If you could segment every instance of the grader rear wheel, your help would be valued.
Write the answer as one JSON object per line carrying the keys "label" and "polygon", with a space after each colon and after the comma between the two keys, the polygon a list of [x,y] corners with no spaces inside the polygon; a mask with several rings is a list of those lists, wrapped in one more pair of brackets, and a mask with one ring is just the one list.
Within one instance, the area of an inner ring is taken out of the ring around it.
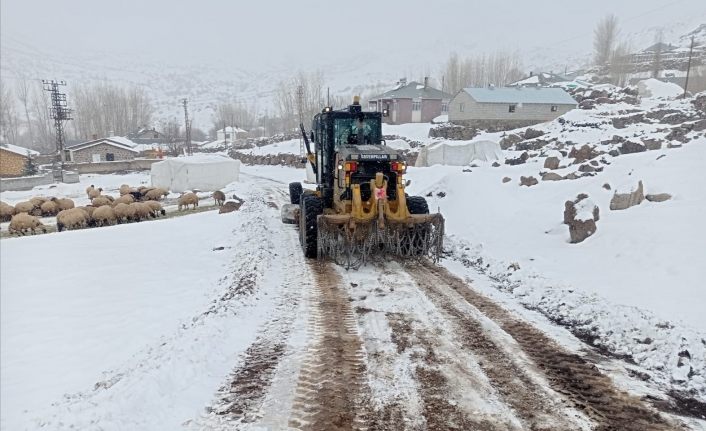
{"label": "grader rear wheel", "polygon": [[302,184],[299,182],[291,182],[293,183],[289,183],[289,187],[290,203],[293,204],[299,204],[300,202],[300,198],[302,194],[303,190]]}

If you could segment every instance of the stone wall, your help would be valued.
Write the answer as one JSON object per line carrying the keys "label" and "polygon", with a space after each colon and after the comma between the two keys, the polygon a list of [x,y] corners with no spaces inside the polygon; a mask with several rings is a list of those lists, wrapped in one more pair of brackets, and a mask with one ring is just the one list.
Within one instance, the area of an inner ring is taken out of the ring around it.
{"label": "stone wall", "polygon": [[[37,186],[51,184],[55,182],[53,172],[48,172],[40,175],[11,178],[4,178],[0,179],[0,191],[17,191],[30,190]],[[63,177],[63,183],[79,183],[79,174],[76,172],[65,171]]]}
{"label": "stone wall", "polygon": [[100,154],[100,158],[101,162],[108,161],[106,156],[109,152],[114,155],[114,160],[117,161],[131,160],[135,158],[136,153],[128,150],[104,143],[81,149],[72,151],[73,163],[88,163],[93,162],[93,154]]}
{"label": "stone wall", "polygon": [[0,177],[15,177],[23,174],[27,158],[26,157],[4,149],[0,148]]}
{"label": "stone wall", "polygon": [[65,166],[69,169],[76,171],[81,174],[96,173],[111,173],[123,171],[138,171],[149,170],[152,164],[164,160],[162,159],[135,159],[133,160],[129,160],[109,162],[87,163],[67,163]]}

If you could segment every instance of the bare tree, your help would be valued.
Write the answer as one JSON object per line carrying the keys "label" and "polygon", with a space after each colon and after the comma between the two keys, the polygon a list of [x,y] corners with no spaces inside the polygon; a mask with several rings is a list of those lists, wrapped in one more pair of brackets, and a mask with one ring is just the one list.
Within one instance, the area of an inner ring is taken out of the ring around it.
{"label": "bare tree", "polygon": [[275,97],[277,110],[282,121],[282,131],[286,131],[293,130],[299,123],[300,118],[305,121],[312,118],[323,106],[326,102],[324,92],[324,77],[322,71],[317,71],[310,73],[300,72],[295,76],[288,80],[282,81],[278,84]]}
{"label": "bare tree", "polygon": [[664,39],[663,30],[659,29],[656,34],[654,48],[652,64],[652,78],[658,78],[659,74],[662,69],[662,47]]}
{"label": "bare tree", "polygon": [[630,55],[631,47],[627,41],[623,41],[619,43],[611,53],[609,60],[609,69],[610,79],[613,84],[619,86],[624,86],[628,84],[627,80],[630,68]]}
{"label": "bare tree", "polygon": [[489,54],[484,53],[461,60],[453,52],[447,61],[443,74],[445,78],[445,91],[453,94],[465,87],[484,87],[489,85],[504,86],[523,77],[520,55],[516,52],[497,51]]}
{"label": "bare tree", "polygon": [[613,53],[619,32],[618,23],[618,18],[612,14],[607,15],[599,22],[594,30],[594,60],[596,65],[605,67],[611,58],[611,54]]}
{"label": "bare tree", "polygon": [[5,141],[10,144],[17,144],[18,132],[18,122],[12,92],[2,79],[0,79],[0,141]]}
{"label": "bare tree", "polygon": [[33,130],[32,123],[30,116],[30,107],[31,85],[30,81],[23,75],[19,75],[16,90],[17,97],[23,108],[25,116],[25,128],[28,138],[28,142],[30,145],[34,144]]}

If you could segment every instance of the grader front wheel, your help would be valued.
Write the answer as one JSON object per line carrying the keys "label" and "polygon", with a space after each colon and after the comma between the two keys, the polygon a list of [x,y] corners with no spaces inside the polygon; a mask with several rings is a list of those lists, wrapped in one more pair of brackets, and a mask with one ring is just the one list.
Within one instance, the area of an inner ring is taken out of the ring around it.
{"label": "grader front wheel", "polygon": [[323,213],[323,202],[319,197],[312,195],[302,195],[300,201],[300,214],[299,218],[300,234],[300,241],[306,258],[317,258],[318,241],[317,217]]}

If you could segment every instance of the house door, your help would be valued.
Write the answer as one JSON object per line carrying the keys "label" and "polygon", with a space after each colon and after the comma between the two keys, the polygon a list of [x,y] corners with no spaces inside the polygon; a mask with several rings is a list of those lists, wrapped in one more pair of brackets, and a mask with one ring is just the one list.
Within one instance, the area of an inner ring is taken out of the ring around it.
{"label": "house door", "polygon": [[92,162],[96,163],[101,161],[101,155],[99,154],[92,154]]}

